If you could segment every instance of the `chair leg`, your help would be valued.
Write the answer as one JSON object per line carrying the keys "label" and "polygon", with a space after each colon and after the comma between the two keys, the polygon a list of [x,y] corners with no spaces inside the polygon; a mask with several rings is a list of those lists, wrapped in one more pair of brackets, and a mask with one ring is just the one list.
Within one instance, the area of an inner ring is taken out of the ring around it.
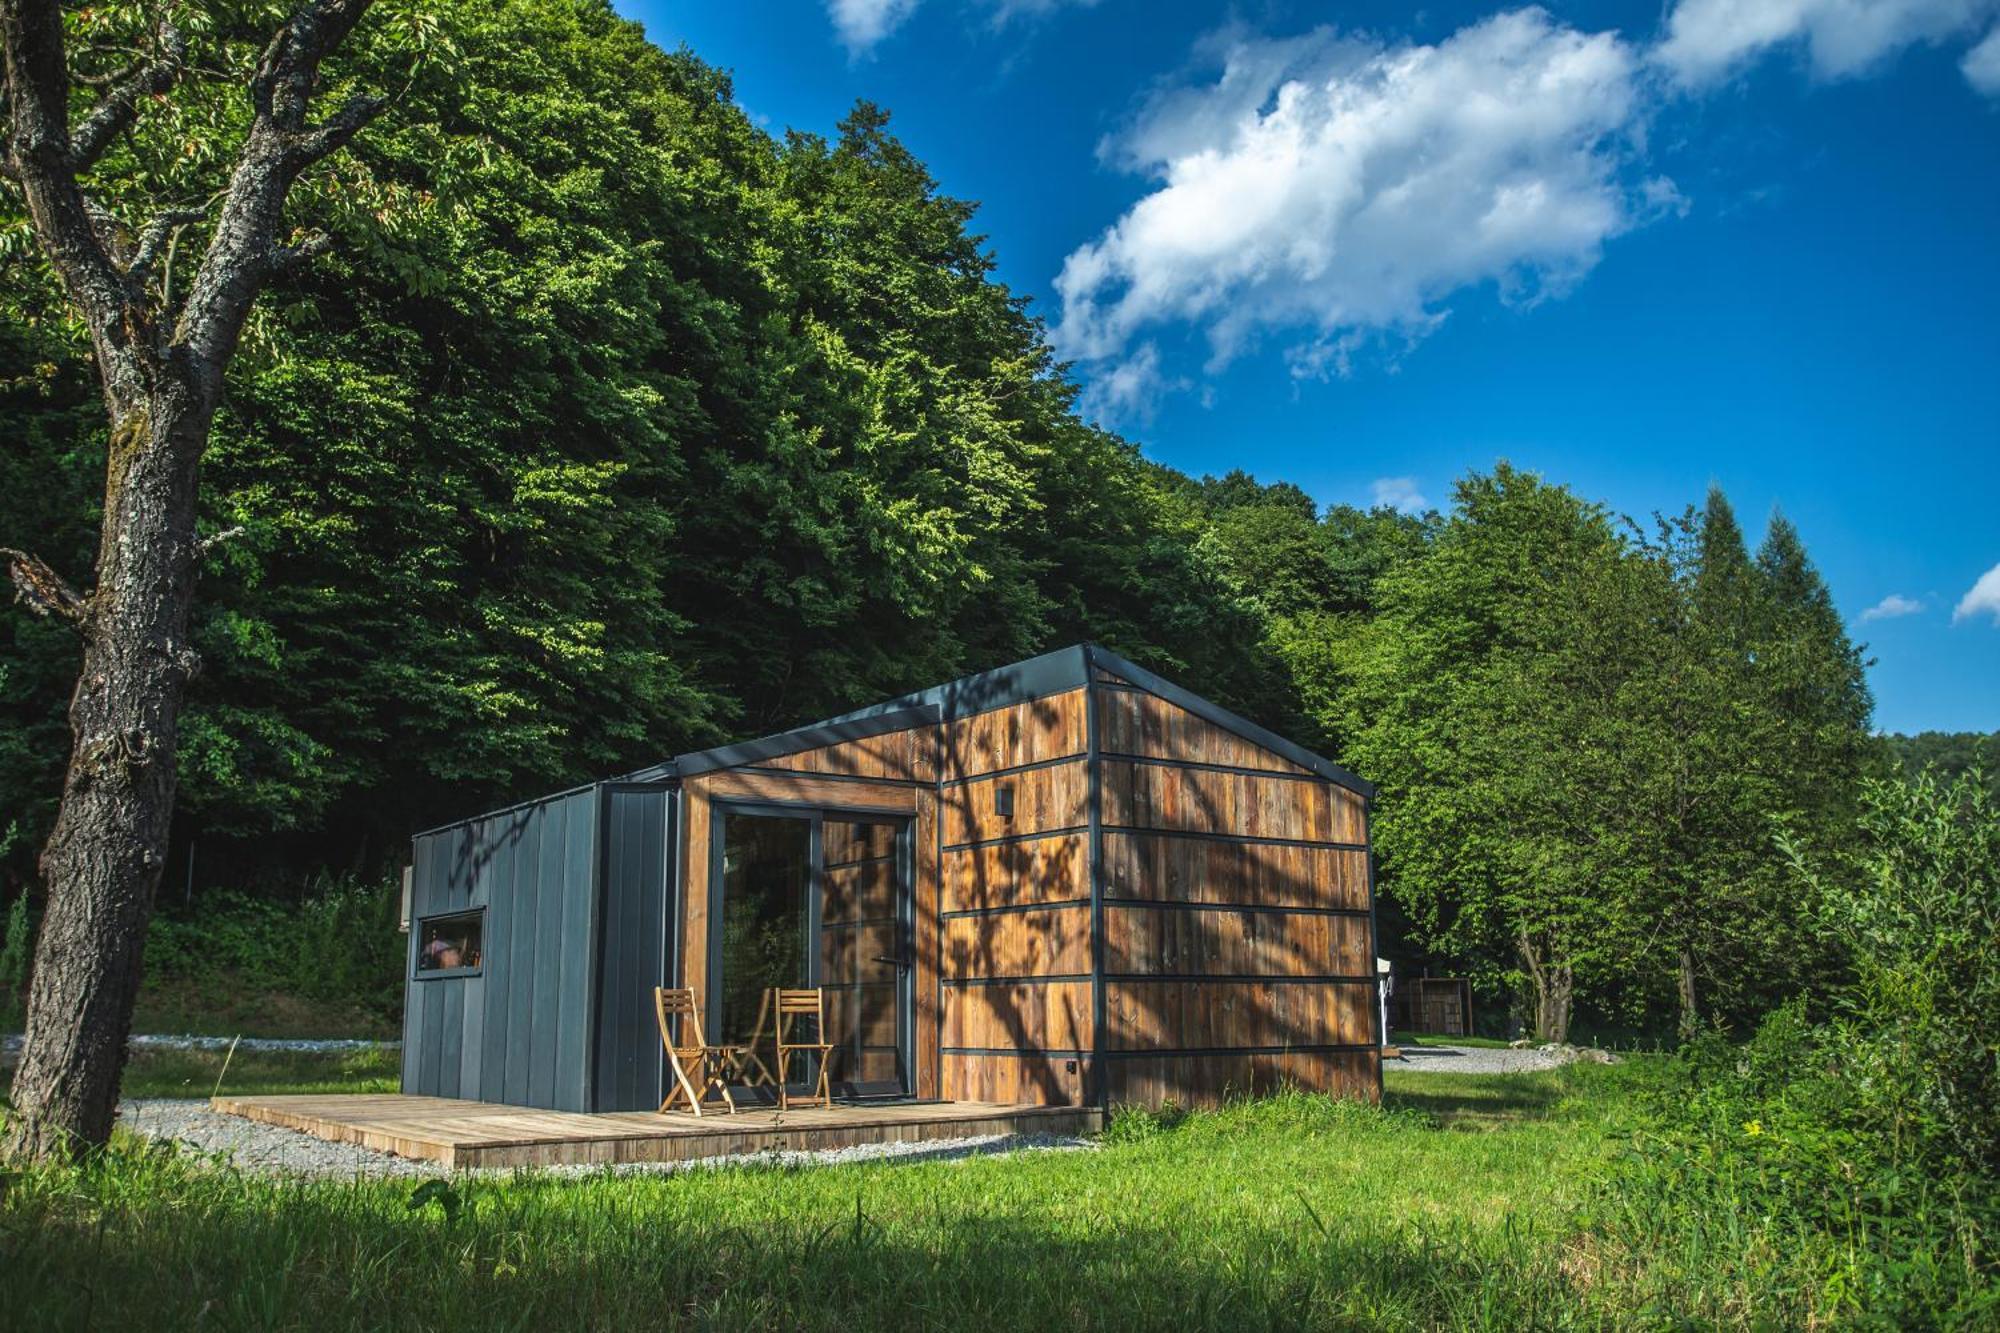
{"label": "chair leg", "polygon": [[674,1075],[674,1082],[660,1108],[658,1113],[665,1114],[672,1107],[677,1097],[685,1097],[693,1114],[698,1117],[702,1115],[700,1101],[677,1056],[670,1054],[668,1058]]}

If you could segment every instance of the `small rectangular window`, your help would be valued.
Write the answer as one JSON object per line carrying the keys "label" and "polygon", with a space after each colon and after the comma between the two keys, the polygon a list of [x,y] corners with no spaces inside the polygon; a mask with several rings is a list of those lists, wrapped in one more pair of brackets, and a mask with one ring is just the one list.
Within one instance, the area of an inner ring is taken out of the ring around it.
{"label": "small rectangular window", "polygon": [[427,918],[421,921],[416,969],[419,975],[461,974],[478,971],[482,961],[484,911],[479,911]]}

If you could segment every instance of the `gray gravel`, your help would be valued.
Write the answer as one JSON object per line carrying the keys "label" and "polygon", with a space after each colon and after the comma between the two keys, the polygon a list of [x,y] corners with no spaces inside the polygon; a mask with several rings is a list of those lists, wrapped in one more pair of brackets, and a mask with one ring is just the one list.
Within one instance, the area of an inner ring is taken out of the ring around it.
{"label": "gray gravel", "polygon": [[1402,1047],[1402,1060],[1385,1062],[1385,1068],[1417,1072],[1483,1074],[1536,1072],[1553,1069],[1582,1059],[1608,1063],[1616,1062],[1617,1056],[1587,1048],[1549,1045],[1531,1048],[1503,1048],[1427,1045]]}
{"label": "gray gravel", "polygon": [[[142,1099],[121,1103],[121,1127],[149,1138],[171,1140],[226,1164],[264,1173],[324,1177],[426,1177],[446,1174],[441,1166],[347,1144],[332,1143],[304,1133],[214,1111],[204,1100]],[[617,1174],[658,1174],[728,1165],[782,1168],[875,1161],[945,1161],[1026,1150],[1077,1150],[1091,1147],[1087,1139],[1050,1135],[996,1135],[911,1143],[885,1143],[814,1152],[775,1151],[687,1162],[629,1164],[612,1167],[582,1165],[539,1168],[538,1173],[579,1177],[608,1171]],[[511,1168],[462,1173],[475,1175],[512,1174]]]}

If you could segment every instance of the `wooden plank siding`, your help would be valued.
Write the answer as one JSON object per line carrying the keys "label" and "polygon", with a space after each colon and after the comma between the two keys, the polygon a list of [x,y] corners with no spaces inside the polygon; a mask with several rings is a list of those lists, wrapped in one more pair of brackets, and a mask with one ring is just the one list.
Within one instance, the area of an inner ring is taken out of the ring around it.
{"label": "wooden plank siding", "polygon": [[1366,803],[1361,796],[1158,695],[1100,675],[1093,689],[1100,755],[1102,950],[1099,1092],[1109,1102],[1202,1104],[1288,1085],[1372,1099],[1379,1095],[1372,902],[1366,843]]}
{"label": "wooden plank siding", "polygon": [[[1094,1048],[1094,994],[1090,899],[1088,713],[1085,692],[1078,689],[949,721],[941,727],[943,956],[942,971],[944,1097],[1005,1103],[1082,1104],[1088,1095],[1088,1052]],[[1012,813],[1002,813],[1003,792],[1012,802]]]}

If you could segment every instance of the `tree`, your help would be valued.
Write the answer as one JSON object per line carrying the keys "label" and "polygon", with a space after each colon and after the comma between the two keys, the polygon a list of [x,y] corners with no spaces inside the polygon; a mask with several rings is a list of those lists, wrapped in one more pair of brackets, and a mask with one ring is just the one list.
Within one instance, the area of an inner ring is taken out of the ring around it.
{"label": "tree", "polygon": [[[163,866],[175,792],[179,707],[199,662],[188,641],[195,577],[205,541],[197,527],[198,472],[229,367],[256,299],[274,274],[307,262],[331,246],[325,234],[292,238],[283,226],[286,200],[299,176],[341,149],[384,108],[383,96],[355,90],[316,120],[331,80],[324,64],[364,15],[371,0],[304,0],[276,30],[247,74],[249,118],[214,216],[198,205],[168,208],[135,225],[93,194],[89,176],[152,100],[168,96],[194,66],[188,39],[165,10],[146,26],[137,57],[121,68],[105,64],[117,41],[71,53],[58,0],[0,0],[0,39],[5,48],[6,178],[22,195],[39,245],[89,338],[110,435],[94,587],[78,593],[39,555],[5,550],[18,595],[37,611],[70,624],[81,642],[81,664],[70,712],[72,746],[60,807],[40,864],[49,892],[29,1000],[26,1046],[13,1085],[6,1151],[23,1157],[52,1157],[109,1139],[139,974],[143,940]],[[187,229],[207,232],[204,253],[183,285],[169,260]],[[71,100],[93,86],[105,89],[85,115],[73,118]]]}
{"label": "tree", "polygon": [[1578,991],[1614,974],[1635,952],[1632,800],[1646,748],[1629,736],[1629,691],[1650,667],[1648,569],[1634,558],[1602,509],[1504,464],[1458,483],[1455,510],[1427,551],[1391,568],[1380,583],[1381,613],[1361,636],[1353,669],[1354,762],[1380,786],[1374,834],[1387,882],[1430,946],[1469,960],[1488,977],[1527,988],[1536,1032],[1545,1040],[1565,1041]]}

